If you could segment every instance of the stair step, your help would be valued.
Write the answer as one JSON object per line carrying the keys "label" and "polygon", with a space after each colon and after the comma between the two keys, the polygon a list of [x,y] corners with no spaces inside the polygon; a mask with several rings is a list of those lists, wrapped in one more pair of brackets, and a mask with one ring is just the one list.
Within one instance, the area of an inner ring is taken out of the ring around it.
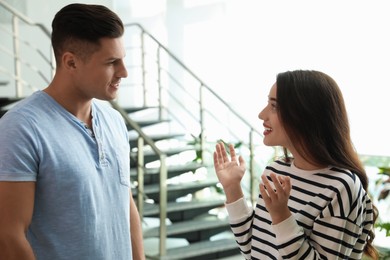
{"label": "stair step", "polygon": [[137,112],[146,110],[151,109],[156,109],[159,107],[157,106],[143,106],[139,107],[128,107],[122,108],[129,114]]}
{"label": "stair step", "polygon": [[[167,169],[168,179],[179,175],[188,172],[194,172],[198,169],[206,166],[203,164],[194,162],[190,162],[190,163],[178,165],[169,165]],[[159,183],[160,169],[161,168],[144,168],[144,183],[145,185],[153,183]],[[138,174],[137,173],[137,169],[135,168],[131,168],[130,171],[130,175],[132,179],[136,179]]]}
{"label": "stair step", "polygon": [[6,106],[14,103],[19,101],[24,98],[5,97],[0,97],[0,108],[2,108]]}
{"label": "stair step", "polygon": [[[219,182],[216,180],[203,180],[201,181],[195,181],[183,183],[171,184],[167,184],[167,200],[172,201],[176,199],[195,192],[207,187],[214,186]],[[146,194],[147,198],[152,199],[157,203],[159,203],[159,193],[160,189],[159,184],[148,184],[150,185],[145,185],[144,190],[145,195]],[[135,187],[132,191],[133,195],[136,196],[138,192]]]}
{"label": "stair step", "polygon": [[6,107],[15,103],[23,99],[23,98],[5,97],[0,97],[0,118],[8,111],[8,107],[7,109]]}
{"label": "stair step", "polygon": [[0,82],[0,87],[7,86],[9,83],[9,81],[5,81],[3,80],[1,81]]}
{"label": "stair step", "polygon": [[[170,122],[170,120],[168,119],[153,119],[151,120],[141,120],[143,121],[134,120],[141,128],[150,126],[155,125],[162,123]],[[131,126],[127,125],[127,128],[129,131],[134,129]]]}
{"label": "stair step", "polygon": [[8,111],[6,110],[0,110],[0,118]]}
{"label": "stair step", "polygon": [[[173,222],[188,220],[208,212],[210,210],[215,208],[224,206],[225,200],[220,198],[212,200],[195,200],[183,202],[167,202],[167,217]],[[143,215],[150,217],[159,217],[160,208],[159,210],[159,204],[144,203],[144,211]]]}
{"label": "stair step", "polygon": [[[168,157],[174,155],[184,152],[198,149],[197,147],[189,145],[185,146],[168,148],[160,150]],[[154,161],[159,160],[159,156],[153,151],[151,150],[147,150],[145,151],[144,152],[144,163],[146,164]],[[135,168],[136,164],[135,159],[137,155],[137,152],[133,151],[131,153],[131,162],[130,166]]]}
{"label": "stair step", "polygon": [[[190,220],[172,224],[167,226],[167,236],[170,237],[184,238],[191,242],[195,242],[203,240],[208,240],[212,236],[221,232],[229,230],[230,232],[230,227],[229,223],[227,219],[219,219],[215,217],[211,218],[205,218]],[[144,237],[159,237],[159,227],[155,227],[144,231]]]}
{"label": "stair step", "polygon": [[[163,140],[178,138],[183,136],[185,135],[181,133],[178,133],[174,134],[167,134],[153,135],[149,135],[150,138],[155,142],[157,142]],[[136,137],[132,137],[129,139],[130,147],[137,147],[138,137],[139,136],[134,136]]]}
{"label": "stair step", "polygon": [[234,239],[222,239],[218,240],[210,241],[209,240],[193,243],[189,245],[175,248],[167,249],[167,253],[163,256],[154,255],[147,255],[147,259],[162,260],[177,260],[181,259],[192,260],[217,259],[234,254],[238,254],[239,252],[238,246]]}

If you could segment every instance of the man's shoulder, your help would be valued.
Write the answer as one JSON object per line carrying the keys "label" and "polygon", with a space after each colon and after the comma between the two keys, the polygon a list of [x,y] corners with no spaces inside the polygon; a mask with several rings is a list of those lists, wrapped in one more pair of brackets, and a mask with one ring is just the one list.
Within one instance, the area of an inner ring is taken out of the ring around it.
{"label": "man's shoulder", "polygon": [[16,103],[11,107],[9,109],[3,116],[0,121],[1,122],[7,122],[8,125],[11,122],[17,123],[18,122],[23,124],[22,120],[33,117],[36,115],[43,115],[42,110],[48,109],[45,104],[44,99],[40,92],[36,92],[31,95],[22,99]]}
{"label": "man's shoulder", "polygon": [[28,106],[36,104],[41,104],[42,102],[43,97],[41,91],[36,91],[38,92],[35,92],[30,95],[23,98],[19,101],[14,104],[14,105],[10,107],[9,111],[14,111],[23,109],[27,106]]}

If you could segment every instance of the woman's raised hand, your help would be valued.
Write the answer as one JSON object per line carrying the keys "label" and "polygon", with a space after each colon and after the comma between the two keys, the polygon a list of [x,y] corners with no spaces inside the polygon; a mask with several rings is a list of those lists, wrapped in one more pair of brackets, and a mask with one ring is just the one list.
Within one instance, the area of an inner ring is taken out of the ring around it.
{"label": "woman's raised hand", "polygon": [[216,149],[214,153],[214,167],[218,178],[224,189],[227,199],[227,203],[233,202],[242,197],[243,195],[240,183],[246,169],[244,160],[241,155],[237,158],[234,148],[232,144],[229,145],[230,154],[231,159],[228,156],[225,149],[225,145],[223,143],[219,143],[216,145]]}

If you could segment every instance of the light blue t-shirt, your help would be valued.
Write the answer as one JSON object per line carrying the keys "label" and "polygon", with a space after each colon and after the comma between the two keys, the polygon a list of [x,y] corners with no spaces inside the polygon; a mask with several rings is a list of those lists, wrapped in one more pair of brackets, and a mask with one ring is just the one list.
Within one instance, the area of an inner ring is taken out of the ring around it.
{"label": "light blue t-shirt", "polygon": [[28,230],[27,237],[38,260],[84,259],[99,260],[132,260],[130,232],[130,171],[128,133],[120,114],[108,105],[92,101],[93,135],[81,121],[67,111],[42,90],[22,101],[0,119],[0,181],[31,181],[36,182],[35,202],[31,225]]}

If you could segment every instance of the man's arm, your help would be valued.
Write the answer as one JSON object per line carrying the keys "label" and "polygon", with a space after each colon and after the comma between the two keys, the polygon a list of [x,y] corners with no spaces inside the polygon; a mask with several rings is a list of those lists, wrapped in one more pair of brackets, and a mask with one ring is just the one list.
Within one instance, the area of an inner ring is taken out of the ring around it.
{"label": "man's arm", "polygon": [[139,213],[135,203],[132,196],[131,191],[130,194],[130,218],[131,238],[132,248],[133,260],[143,260],[145,259],[145,255],[144,251],[143,242],[142,230]]}
{"label": "man's arm", "polygon": [[27,229],[31,222],[34,204],[35,182],[0,182],[0,250],[2,259],[14,260],[21,259],[30,260],[35,259],[32,248],[26,238]]}

